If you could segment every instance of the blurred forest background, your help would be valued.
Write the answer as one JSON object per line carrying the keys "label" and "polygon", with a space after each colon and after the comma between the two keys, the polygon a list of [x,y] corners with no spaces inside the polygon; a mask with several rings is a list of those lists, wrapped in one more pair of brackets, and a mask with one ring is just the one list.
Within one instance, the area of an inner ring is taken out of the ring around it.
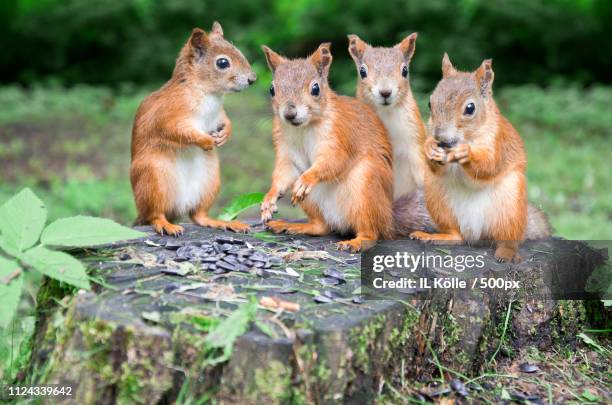
{"label": "blurred forest background", "polygon": [[267,190],[272,167],[271,116],[266,92],[271,80],[259,45],[265,44],[288,56],[304,56],[323,41],[333,41],[332,85],[342,93],[354,95],[357,73],[347,51],[347,33],[355,33],[373,44],[391,46],[413,31],[420,32],[411,69],[411,83],[422,108],[440,76],[440,59],[445,50],[460,69],[475,69],[485,57],[494,59],[496,97],[503,112],[511,119],[526,141],[529,157],[529,192],[531,200],[547,211],[559,235],[571,238],[612,239],[612,179],[609,162],[612,150],[612,90],[610,86],[612,67],[612,2],[607,0],[476,0],[388,1],[289,0],[267,1],[235,0],[133,0],[113,1],[91,0],[3,0],[0,4],[0,202],[27,184],[46,201],[52,218],[79,213],[108,216],[128,225],[136,217],[128,179],[130,130],[133,115],[141,99],[169,78],[177,52],[196,25],[208,30],[214,20],[222,22],[226,36],[242,49],[259,73],[257,85],[240,94],[227,97],[227,108],[235,127],[233,141],[221,148],[223,185],[216,211],[234,197],[243,193]]}

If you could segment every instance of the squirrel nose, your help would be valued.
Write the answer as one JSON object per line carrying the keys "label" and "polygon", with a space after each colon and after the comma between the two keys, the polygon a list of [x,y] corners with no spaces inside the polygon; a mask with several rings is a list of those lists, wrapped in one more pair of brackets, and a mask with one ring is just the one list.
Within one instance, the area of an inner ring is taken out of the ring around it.
{"label": "squirrel nose", "polygon": [[388,89],[383,89],[378,91],[383,98],[387,98],[391,96],[392,92],[392,90]]}
{"label": "squirrel nose", "polygon": [[253,84],[256,80],[257,78],[256,74],[253,72],[251,73],[250,73],[247,79],[249,85]]}
{"label": "squirrel nose", "polygon": [[290,121],[294,120],[297,116],[297,111],[295,110],[288,110],[284,112],[284,116],[286,120]]}
{"label": "squirrel nose", "polygon": [[297,110],[294,104],[289,104],[286,108],[283,114],[286,120],[291,121],[297,117]]}

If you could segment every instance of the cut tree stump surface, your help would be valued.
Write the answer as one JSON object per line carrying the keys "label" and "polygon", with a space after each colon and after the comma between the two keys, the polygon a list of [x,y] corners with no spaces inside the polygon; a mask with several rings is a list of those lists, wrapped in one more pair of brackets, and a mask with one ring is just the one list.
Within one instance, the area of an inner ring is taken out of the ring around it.
{"label": "cut tree stump surface", "polygon": [[[462,373],[473,374],[484,370],[486,360],[500,345],[500,334],[510,302],[482,295],[460,300],[447,295],[425,300],[364,300],[360,295],[360,256],[335,250],[336,237],[273,236],[255,228],[251,234],[243,235],[186,225],[184,236],[177,238],[154,235],[132,243],[115,245],[85,256],[97,282],[95,290],[63,298],[60,304],[40,315],[29,378],[36,383],[73,385],[75,394],[64,403],[168,403],[179,399],[215,398],[222,403],[371,403],[383,383],[399,377],[400,372],[424,380],[438,372],[434,360]],[[514,301],[505,345],[549,345],[578,330],[587,317],[580,301],[540,301],[527,297]],[[252,294],[298,304],[301,308],[296,312],[259,308],[249,330],[235,341],[230,360],[210,366],[204,340],[213,320],[226,318]],[[567,245],[556,239],[526,242],[521,249],[524,262],[514,267],[519,277],[535,279],[546,266],[595,267],[598,255],[567,255]],[[49,306],[63,294],[59,285],[47,280],[39,295],[39,307]],[[452,246],[453,253],[461,251],[486,254],[486,271],[506,266],[494,263],[491,247]],[[401,241],[402,248],[420,254],[437,248],[417,241]]]}

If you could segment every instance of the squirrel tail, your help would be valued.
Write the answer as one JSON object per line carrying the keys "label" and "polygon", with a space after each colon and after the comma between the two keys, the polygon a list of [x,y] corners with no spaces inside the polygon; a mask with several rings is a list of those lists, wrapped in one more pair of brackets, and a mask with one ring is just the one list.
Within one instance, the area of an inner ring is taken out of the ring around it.
{"label": "squirrel tail", "polygon": [[542,239],[549,238],[552,233],[552,228],[545,213],[540,209],[536,207],[529,203],[528,208],[528,218],[526,234],[526,239]]}
{"label": "squirrel tail", "polygon": [[393,222],[394,226],[393,237],[398,238],[408,237],[411,232],[416,231],[423,231],[432,233],[436,231],[436,226],[431,217],[425,205],[423,190],[418,190],[404,195],[393,202]]}
{"label": "squirrel tail", "polygon": [[[394,227],[393,238],[403,238],[408,237],[410,233],[418,230],[433,233],[437,231],[436,225],[433,221],[426,207],[422,189],[417,191],[404,195],[393,202],[393,221]],[[528,220],[526,234],[526,239],[542,239],[549,238],[552,233],[552,228],[545,213],[540,209],[530,204],[528,206]]]}

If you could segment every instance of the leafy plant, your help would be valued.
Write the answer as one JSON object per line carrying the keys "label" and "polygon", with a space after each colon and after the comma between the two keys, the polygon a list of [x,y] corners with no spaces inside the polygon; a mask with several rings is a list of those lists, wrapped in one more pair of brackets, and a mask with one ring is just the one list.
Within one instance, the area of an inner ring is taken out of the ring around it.
{"label": "leafy plant", "polygon": [[250,322],[254,320],[256,315],[258,306],[255,296],[250,296],[248,302],[240,306],[225,319],[215,326],[206,337],[204,342],[205,346],[205,353],[207,354],[206,365],[214,365],[228,360],[231,356],[236,339],[246,332],[249,326]]}
{"label": "leafy plant", "polygon": [[0,206],[0,327],[7,328],[17,311],[23,287],[24,273],[25,269],[32,269],[50,277],[78,288],[90,289],[90,284],[84,265],[70,254],[52,249],[59,247],[86,247],[111,243],[122,240],[133,239],[145,236],[145,234],[125,227],[106,219],[81,216],[59,219],[46,226],[47,210],[44,204],[30,189],[26,188]]}
{"label": "leafy plant", "polygon": [[219,215],[219,219],[227,221],[231,220],[235,218],[242,212],[252,207],[260,204],[263,200],[265,194],[257,192],[258,193],[254,193],[244,194],[232,200],[228,206],[224,208],[223,213]]}

